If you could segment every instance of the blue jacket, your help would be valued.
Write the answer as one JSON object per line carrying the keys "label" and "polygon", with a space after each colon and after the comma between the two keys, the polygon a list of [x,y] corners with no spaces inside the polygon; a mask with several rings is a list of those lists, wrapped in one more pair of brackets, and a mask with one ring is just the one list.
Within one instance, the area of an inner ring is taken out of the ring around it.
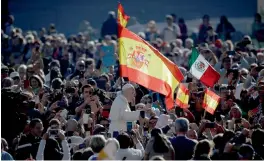
{"label": "blue jacket", "polygon": [[175,151],[175,160],[188,160],[192,159],[194,152],[194,150],[196,143],[194,140],[189,139],[185,136],[178,136],[170,139],[170,140]]}

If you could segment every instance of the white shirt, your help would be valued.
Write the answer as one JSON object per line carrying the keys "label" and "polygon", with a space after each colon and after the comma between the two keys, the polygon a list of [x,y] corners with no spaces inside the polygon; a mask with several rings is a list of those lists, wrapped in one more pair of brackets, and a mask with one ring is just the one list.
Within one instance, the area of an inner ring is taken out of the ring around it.
{"label": "white shirt", "polygon": [[[70,152],[69,146],[66,140],[64,140],[61,142],[63,151],[63,156],[62,160],[70,160],[71,157]],[[44,151],[46,143],[46,140],[41,140],[41,142],[40,142],[36,158],[36,160],[41,161],[45,160],[44,159]]]}
{"label": "white shirt", "polygon": [[125,161],[126,160],[141,160],[143,159],[145,150],[144,149],[141,143],[137,143],[136,145],[136,149],[131,148],[125,149],[119,149],[116,154],[116,160],[123,160],[124,157],[126,157]]}
{"label": "white shirt", "polygon": [[127,122],[132,122],[138,120],[140,113],[140,111],[131,111],[127,99],[122,95],[124,94],[119,94],[115,99],[111,107],[110,113],[109,116],[110,122],[109,131],[111,134],[115,131],[116,131],[120,132],[121,130],[126,131],[127,131]]}

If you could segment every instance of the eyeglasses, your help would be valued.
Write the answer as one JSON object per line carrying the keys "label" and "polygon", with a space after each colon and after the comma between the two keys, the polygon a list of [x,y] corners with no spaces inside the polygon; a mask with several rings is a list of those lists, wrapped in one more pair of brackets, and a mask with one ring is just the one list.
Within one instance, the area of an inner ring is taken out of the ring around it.
{"label": "eyeglasses", "polygon": [[156,121],[150,121],[149,124],[156,124],[158,122]]}
{"label": "eyeglasses", "polygon": [[85,93],[88,94],[86,93],[93,94],[93,91],[91,89],[90,91],[86,91],[83,93]]}
{"label": "eyeglasses", "polygon": [[18,77],[14,77],[11,79],[15,80],[19,80],[21,78],[17,76]]}
{"label": "eyeglasses", "polygon": [[33,74],[35,72],[33,71],[27,71],[27,73]]}

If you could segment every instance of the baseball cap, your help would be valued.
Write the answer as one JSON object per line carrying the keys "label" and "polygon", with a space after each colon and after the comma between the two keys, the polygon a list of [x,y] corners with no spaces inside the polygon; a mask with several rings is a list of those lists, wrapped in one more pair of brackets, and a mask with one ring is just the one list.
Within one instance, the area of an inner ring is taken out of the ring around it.
{"label": "baseball cap", "polygon": [[19,73],[17,72],[12,72],[10,75],[10,76],[12,79],[16,77],[19,77]]}

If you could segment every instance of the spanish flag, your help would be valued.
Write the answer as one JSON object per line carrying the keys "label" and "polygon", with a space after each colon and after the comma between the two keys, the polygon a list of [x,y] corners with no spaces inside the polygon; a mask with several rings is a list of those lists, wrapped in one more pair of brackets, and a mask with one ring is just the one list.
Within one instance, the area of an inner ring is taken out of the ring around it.
{"label": "spanish flag", "polygon": [[174,104],[173,101],[173,97],[174,91],[179,84],[184,78],[178,67],[172,62],[164,56],[156,49],[148,43],[132,32],[125,28],[119,25],[119,56],[121,76],[126,77],[131,81],[139,84],[149,89],[162,94],[166,96],[166,103],[167,109],[172,109]]}
{"label": "spanish flag", "polygon": [[181,83],[178,90],[176,100],[176,104],[182,108],[188,108],[189,96],[189,92],[188,90],[183,83]]}
{"label": "spanish flag", "polygon": [[248,117],[250,117],[250,118],[257,114],[259,110],[257,106],[256,108],[253,109],[248,111]]}
{"label": "spanish flag", "polygon": [[120,2],[118,5],[118,23],[122,25],[124,27],[126,27],[128,21],[130,17],[126,15],[122,6]]}
{"label": "spanish flag", "polygon": [[213,92],[208,89],[206,89],[204,97],[203,106],[204,109],[208,112],[213,115],[216,108],[219,103],[220,99],[220,97]]}

